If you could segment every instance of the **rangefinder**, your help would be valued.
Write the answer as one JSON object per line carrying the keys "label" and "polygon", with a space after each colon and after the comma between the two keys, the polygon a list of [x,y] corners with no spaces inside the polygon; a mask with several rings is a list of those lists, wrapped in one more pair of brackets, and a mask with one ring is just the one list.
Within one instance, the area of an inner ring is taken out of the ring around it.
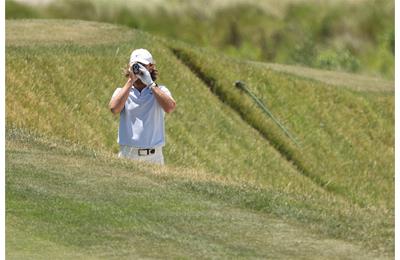
{"label": "rangefinder", "polygon": [[138,63],[134,63],[136,64],[133,64],[131,69],[134,74],[139,74],[140,72],[140,67]]}

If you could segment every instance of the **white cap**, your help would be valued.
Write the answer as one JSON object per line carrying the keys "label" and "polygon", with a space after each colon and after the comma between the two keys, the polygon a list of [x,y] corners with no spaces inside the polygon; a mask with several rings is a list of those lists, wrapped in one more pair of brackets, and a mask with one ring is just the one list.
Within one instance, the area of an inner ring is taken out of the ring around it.
{"label": "white cap", "polygon": [[154,64],[153,59],[151,54],[148,50],[144,49],[135,49],[131,54],[129,63],[131,67],[134,63],[139,62],[145,65],[152,64]]}

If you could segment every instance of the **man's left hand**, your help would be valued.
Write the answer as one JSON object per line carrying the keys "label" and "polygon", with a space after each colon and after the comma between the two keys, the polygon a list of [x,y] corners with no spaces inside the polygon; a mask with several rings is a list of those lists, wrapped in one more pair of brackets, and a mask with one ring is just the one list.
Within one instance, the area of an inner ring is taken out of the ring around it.
{"label": "man's left hand", "polygon": [[151,76],[150,72],[141,64],[139,64],[140,69],[140,73],[137,75],[140,80],[147,86],[152,85],[154,83]]}

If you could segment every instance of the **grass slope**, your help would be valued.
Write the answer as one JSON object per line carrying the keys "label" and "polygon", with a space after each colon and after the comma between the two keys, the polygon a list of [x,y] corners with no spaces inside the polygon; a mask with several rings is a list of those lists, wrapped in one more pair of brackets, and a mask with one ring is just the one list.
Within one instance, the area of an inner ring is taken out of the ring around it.
{"label": "grass slope", "polygon": [[7,191],[7,219],[6,240],[7,258],[39,258],[112,259],[153,258],[238,258],[305,259],[375,259],[376,255],[367,252],[358,245],[317,235],[305,227],[258,210],[253,210],[246,205],[256,187],[246,186],[204,173],[200,176],[191,170],[171,167],[161,168],[120,160],[104,154],[96,155],[86,151],[60,147],[54,148],[43,142],[14,136],[7,141],[6,177]]}
{"label": "grass slope", "polygon": [[[354,91],[266,69],[263,65],[229,59],[204,49],[191,48],[178,42],[169,41],[142,32],[105,24],[78,21],[27,20],[6,22],[6,108],[7,140],[10,145],[7,161],[7,225],[15,227],[8,230],[8,239],[22,236],[30,218],[35,217],[34,226],[48,224],[54,216],[61,228],[55,228],[48,238],[39,228],[25,234],[32,240],[41,236],[48,249],[53,243],[60,244],[59,251],[100,254],[108,252],[101,237],[82,237],[83,241],[91,241],[98,247],[80,250],[81,244],[71,241],[79,225],[88,230],[106,232],[113,221],[109,211],[118,210],[121,206],[113,202],[125,190],[131,200],[140,200],[140,192],[133,193],[137,176],[129,176],[132,186],[122,189],[117,181],[104,197],[91,196],[81,207],[63,199],[74,193],[80,175],[87,176],[97,171],[114,176],[120,161],[114,161],[109,165],[103,161],[100,168],[89,162],[83,171],[83,162],[69,173],[76,160],[87,160],[78,156],[51,158],[52,149],[66,142],[73,148],[82,146],[97,153],[117,152],[116,135],[119,120],[107,110],[107,104],[114,89],[125,82],[120,72],[133,48],[146,47],[152,51],[161,73],[159,83],[164,84],[171,90],[178,103],[178,109],[167,118],[167,144],[165,151],[167,162],[172,166],[161,170],[165,174],[187,179],[184,192],[202,195],[185,202],[181,191],[159,194],[160,204],[150,204],[151,216],[156,209],[161,214],[167,214],[170,203],[182,203],[189,208],[205,199],[243,210],[240,214],[264,214],[309,232],[312,238],[317,232],[323,239],[340,239],[361,245],[367,251],[374,250],[380,255],[392,255],[394,227],[393,198],[393,92],[379,92]],[[303,142],[303,150],[296,150],[266,117],[248,100],[231,86],[236,79],[244,80]],[[202,251],[206,255],[216,251],[215,257],[250,256],[266,255],[268,251],[256,246],[250,251],[224,247],[210,252],[202,247],[197,251],[190,245],[186,251],[180,251],[167,243],[164,248],[150,252],[126,251],[126,255],[155,256],[170,252],[172,257]],[[175,53],[176,48],[188,56],[197,69],[212,79],[214,91],[209,91],[207,84]],[[29,145],[38,133],[51,141],[38,151],[36,146],[17,146],[13,140],[25,139]],[[51,183],[53,160],[60,161],[59,169],[69,169],[60,174],[69,176],[65,183]],[[26,189],[29,194],[36,175],[39,179],[35,189],[45,189],[36,199],[50,204],[29,202],[24,194]],[[148,243],[163,238],[167,232],[139,237],[134,242]],[[45,186],[54,184],[53,190],[67,189],[63,194],[52,194],[58,199],[47,198]],[[292,153],[293,158],[307,167],[312,175],[306,176],[284,152]],[[101,192],[106,185],[92,175],[92,192]],[[126,212],[122,212],[121,226],[140,220]],[[131,241],[130,235],[109,235],[105,240]],[[23,153],[34,157],[28,167],[23,160],[17,160]],[[140,167],[141,177],[152,169],[130,163],[129,167]],[[64,236],[60,230],[71,224],[73,234]],[[225,185],[210,183],[204,180],[223,178]],[[104,223],[89,225],[90,221],[104,215]],[[11,243],[8,252],[12,254],[19,252],[17,244]],[[16,209],[32,203],[31,210],[22,213]],[[225,219],[212,228],[222,233]],[[190,219],[181,221],[189,228],[195,223]],[[196,240],[196,235],[184,238],[191,244]],[[201,229],[209,228],[212,213]],[[157,226],[160,221],[155,214],[152,225]],[[96,212],[97,203],[108,205]],[[199,177],[204,181],[200,184],[186,184],[196,182]],[[60,207],[58,212],[51,212],[51,207]],[[173,185],[177,179],[172,178],[168,185]],[[174,217],[185,218],[175,211]],[[30,253],[28,242],[24,251]],[[219,239],[224,242],[230,235]],[[255,115],[252,120],[245,115]],[[334,258],[338,251],[329,256]],[[69,204],[73,210],[68,213]],[[250,230],[248,223],[242,223]]]}
{"label": "grass slope", "polygon": [[[387,208],[393,208],[394,136],[394,92],[381,92],[357,91],[341,87],[335,87],[285,73],[283,74],[268,70],[263,66],[255,66],[243,61],[219,57],[215,55],[205,55],[204,51],[200,51],[189,47],[175,48],[176,55],[201,78],[217,96],[240,114],[242,118],[256,129],[288,160],[293,162],[298,170],[326,189],[342,195],[362,205],[377,205]],[[233,86],[234,80],[243,80],[248,86],[292,132],[302,144],[300,148],[284,135],[283,131],[255,105],[255,102]]]}

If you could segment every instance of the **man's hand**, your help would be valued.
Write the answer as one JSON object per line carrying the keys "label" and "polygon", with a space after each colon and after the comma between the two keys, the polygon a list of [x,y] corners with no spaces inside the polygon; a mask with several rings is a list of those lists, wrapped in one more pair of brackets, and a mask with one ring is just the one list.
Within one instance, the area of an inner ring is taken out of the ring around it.
{"label": "man's hand", "polygon": [[136,76],[147,86],[152,85],[154,83],[151,77],[151,75],[149,71],[141,64],[139,64],[140,69],[140,73]]}
{"label": "man's hand", "polygon": [[132,68],[130,68],[129,71],[129,77],[128,81],[130,81],[133,85],[133,81],[134,82],[138,79],[138,75],[137,75],[132,72]]}
{"label": "man's hand", "polygon": [[131,89],[133,84],[138,78],[138,76],[133,73],[130,68],[129,73],[129,77],[123,88],[121,89],[117,95],[112,98],[111,99],[109,103],[109,107],[111,111],[114,115],[119,114],[123,109],[125,105],[126,100],[128,99],[129,93]]}

